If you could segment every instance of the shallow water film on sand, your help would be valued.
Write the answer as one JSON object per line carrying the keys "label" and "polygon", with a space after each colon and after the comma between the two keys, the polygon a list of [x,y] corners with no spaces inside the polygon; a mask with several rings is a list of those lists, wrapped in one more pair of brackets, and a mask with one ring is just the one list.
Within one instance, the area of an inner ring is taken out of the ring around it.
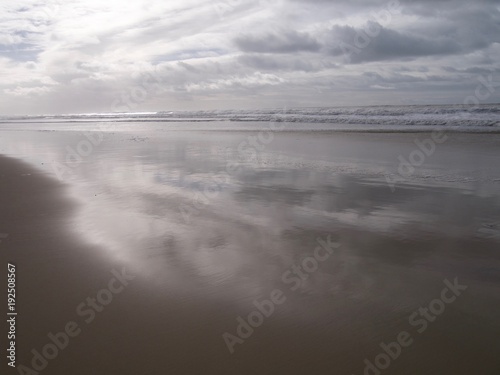
{"label": "shallow water film on sand", "polygon": [[133,116],[91,119],[86,117],[6,120],[0,127],[0,152],[14,159],[2,160],[2,241],[0,245],[16,269],[16,372],[23,374],[48,373],[159,373],[167,369],[184,374],[328,373],[365,374],[452,374],[491,373],[498,368],[499,309],[500,169],[497,162],[500,136],[479,131],[469,134],[438,125],[416,131],[383,131],[372,123],[374,131],[315,128],[316,123],[218,121],[212,129],[203,122],[141,122]]}

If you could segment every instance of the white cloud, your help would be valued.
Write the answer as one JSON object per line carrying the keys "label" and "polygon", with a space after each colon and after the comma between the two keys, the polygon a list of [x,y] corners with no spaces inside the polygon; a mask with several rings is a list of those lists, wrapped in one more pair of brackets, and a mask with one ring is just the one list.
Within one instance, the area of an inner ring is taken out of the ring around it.
{"label": "white cloud", "polygon": [[17,87],[14,89],[4,89],[4,93],[10,95],[23,97],[27,97],[35,95],[41,95],[46,94],[52,91],[51,87],[43,86],[39,86],[41,87]]}
{"label": "white cloud", "polygon": [[[366,0],[360,2],[316,0],[280,0],[276,1],[224,0],[209,2],[198,0],[105,1],[95,0],[6,0],[1,3],[0,42],[0,112],[24,114],[27,110],[48,113],[111,111],[114,103],[142,90],[141,100],[135,100],[133,110],[142,110],[227,108],[250,103],[267,106],[300,105],[387,104],[406,99],[410,102],[432,103],[434,97],[456,101],[469,94],[475,74],[488,69],[498,75],[500,51],[498,39],[500,12],[491,0],[472,4],[462,1],[401,1],[401,10],[389,19],[375,18],[386,10],[388,1]],[[339,42],[353,43],[356,35],[369,21],[380,22],[384,30],[348,62],[338,48]]]}

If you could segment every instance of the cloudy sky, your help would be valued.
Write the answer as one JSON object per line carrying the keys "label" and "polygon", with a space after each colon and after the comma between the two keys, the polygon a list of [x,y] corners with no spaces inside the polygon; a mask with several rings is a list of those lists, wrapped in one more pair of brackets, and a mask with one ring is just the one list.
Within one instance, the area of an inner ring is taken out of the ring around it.
{"label": "cloudy sky", "polygon": [[[281,107],[335,106],[348,105],[462,103],[467,96],[473,94],[481,79],[500,83],[500,1],[488,0],[355,0],[228,0],[224,1],[180,0],[2,0],[0,7],[0,114],[76,113],[93,112]],[[500,101],[500,87],[486,101]]]}

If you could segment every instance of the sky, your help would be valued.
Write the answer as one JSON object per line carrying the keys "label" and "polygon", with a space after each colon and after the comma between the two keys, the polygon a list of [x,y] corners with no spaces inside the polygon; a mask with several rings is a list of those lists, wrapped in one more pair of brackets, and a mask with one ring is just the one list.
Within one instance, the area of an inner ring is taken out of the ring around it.
{"label": "sky", "polygon": [[192,0],[2,0],[0,7],[0,115],[226,109],[254,109],[258,108],[419,104],[460,104],[476,91],[481,82],[490,82],[487,102],[500,102],[500,1],[486,0],[233,0],[210,1]]}

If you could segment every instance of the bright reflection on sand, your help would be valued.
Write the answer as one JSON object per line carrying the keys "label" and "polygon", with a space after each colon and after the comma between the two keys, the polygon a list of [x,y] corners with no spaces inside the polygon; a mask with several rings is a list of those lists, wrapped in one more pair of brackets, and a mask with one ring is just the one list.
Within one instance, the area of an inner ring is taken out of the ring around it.
{"label": "bright reflection on sand", "polygon": [[[323,269],[304,288],[312,293],[348,293],[354,298],[367,297],[374,279],[365,262],[366,252],[374,251],[369,247],[351,247],[350,243],[366,237],[366,244],[390,238],[412,238],[417,232],[421,239],[441,233],[459,233],[460,224],[451,213],[444,224],[438,201],[429,201],[428,193],[418,185],[404,184],[393,194],[387,186],[379,167],[391,154],[381,154],[381,160],[373,160],[369,157],[356,157],[369,143],[364,137],[352,138],[349,144],[336,137],[326,140],[324,136],[302,134],[300,143],[296,143],[296,134],[285,135],[259,154],[259,164],[240,160],[236,151],[246,133],[158,133],[154,131],[130,132],[106,132],[103,142],[74,169],[74,173],[64,180],[71,185],[70,194],[82,202],[75,220],[75,230],[90,242],[101,245],[102,257],[120,261],[155,284],[172,291],[183,291],[190,295],[205,294],[240,300],[268,292],[279,282],[283,271],[313,249],[315,239],[325,235],[342,233],[343,246],[331,263]],[[53,176],[52,162],[57,161],[64,164],[68,146],[74,147],[82,138],[81,133],[58,131],[54,133],[19,131],[9,133],[9,141],[0,140],[2,152],[23,158]],[[449,189],[444,182],[436,183],[436,194],[460,205],[467,193],[468,187]],[[485,216],[492,215],[499,195],[484,196]],[[199,196],[215,179],[220,182],[217,191],[200,201]],[[231,160],[244,166],[238,173],[227,173],[227,163]],[[416,252],[415,259],[428,254]]]}

